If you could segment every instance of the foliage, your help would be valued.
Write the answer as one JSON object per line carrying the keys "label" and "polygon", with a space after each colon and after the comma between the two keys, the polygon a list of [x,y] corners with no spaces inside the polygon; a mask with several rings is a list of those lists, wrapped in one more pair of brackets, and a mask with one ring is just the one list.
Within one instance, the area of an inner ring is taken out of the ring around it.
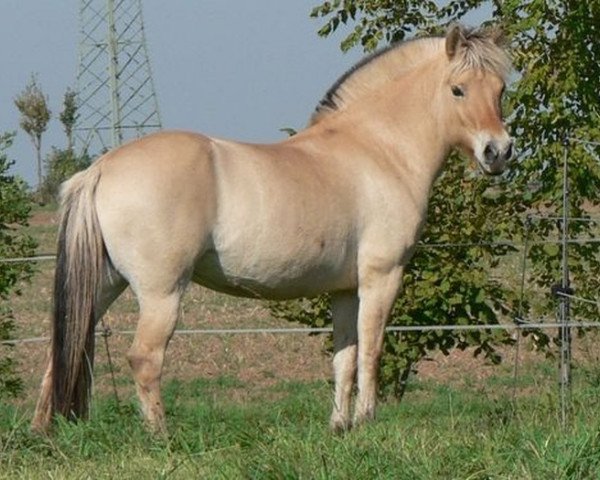
{"label": "foliage", "polygon": [[[546,2],[535,0],[530,2],[505,1],[497,11],[512,42],[515,66],[521,77],[510,95],[511,123],[522,152],[518,165],[510,174],[514,202],[522,202],[530,212],[562,214],[563,161],[567,153],[569,189],[569,216],[576,218],[585,217],[599,204],[600,176],[599,145],[583,144],[576,140],[600,140],[600,113],[598,95],[600,88],[600,45],[597,40],[600,27],[600,1],[581,2],[571,1]],[[593,243],[569,246],[568,252],[571,283],[578,297],[597,298],[600,290],[600,276],[589,272],[600,272],[600,245]],[[539,244],[531,247],[531,281],[545,292],[542,304],[546,309],[538,309],[537,314],[551,314],[556,302],[550,295],[550,285],[560,282],[562,250],[553,245]],[[560,222],[544,220],[531,222],[529,232],[531,240],[545,240],[560,236]],[[585,238],[597,234],[598,226],[592,222],[573,221],[568,224],[571,237]],[[592,320],[597,316],[597,306],[573,301],[573,315]]]}
{"label": "foliage", "polygon": [[[526,221],[535,214],[561,213],[562,203],[564,138],[599,139],[600,48],[597,39],[600,22],[600,2],[557,1],[550,4],[541,0],[523,1],[491,1],[494,21],[502,25],[509,39],[517,76],[504,101],[509,121],[519,147],[519,157],[503,180],[497,183],[468,174],[463,164],[453,159],[435,185],[429,209],[429,219],[423,238],[423,244],[481,244],[476,246],[418,249],[405,276],[404,292],[392,311],[391,325],[495,323],[502,317],[553,315],[558,302],[550,293],[550,286],[560,281],[560,245],[546,243],[559,237],[557,221]],[[315,7],[311,16],[326,19],[318,34],[327,36],[346,23],[355,27],[340,45],[344,51],[360,44],[368,52],[382,43],[402,40],[409,33],[420,34],[442,33],[446,26],[487,3],[481,0],[430,2],[371,0],[333,0]],[[494,361],[499,360],[494,348],[498,341],[511,341],[507,336],[484,331],[470,333],[440,331],[425,333],[413,332],[386,336],[382,366],[382,385],[401,393],[406,371],[429,351],[438,349],[445,353],[455,347],[476,346],[475,353],[483,353]],[[571,198],[570,215],[574,217],[589,215],[586,209],[598,203],[600,170],[598,146],[570,142],[568,151]],[[577,295],[595,299],[600,288],[600,276],[588,273],[600,271],[598,243],[586,243],[569,249],[569,268]],[[521,241],[526,224],[529,245],[536,241],[527,253],[529,287],[521,305],[516,279],[501,279],[496,267],[509,261],[510,248],[485,246],[500,239]],[[328,323],[326,297],[308,301],[308,309],[301,315],[295,313],[299,306],[278,305],[275,314],[312,325]],[[598,227],[590,222],[572,222],[569,227],[572,236],[592,236]],[[597,305],[576,303],[574,313],[592,320],[597,314]],[[550,339],[539,330],[534,337],[539,346],[547,346]]]}
{"label": "foliage", "polygon": [[37,159],[37,169],[38,187],[42,182],[42,162],[41,149],[42,135],[46,131],[50,118],[51,113],[48,106],[48,98],[43,93],[35,75],[32,75],[30,80],[23,91],[14,99],[15,105],[21,114],[20,123],[21,128],[29,135],[35,147]]}
{"label": "foliage", "polygon": [[[26,225],[31,206],[24,182],[8,174],[8,170],[13,162],[9,161],[5,153],[12,143],[14,133],[0,135],[0,258],[13,258],[31,255],[35,247],[35,243],[32,238],[19,232],[18,228]],[[30,263],[0,263],[0,319],[0,341],[10,340],[14,327],[14,320],[6,301],[10,293],[19,293],[18,282],[30,276],[33,271]],[[21,383],[13,371],[13,361],[9,351],[11,347],[0,344],[0,397],[14,395],[19,392]]]}
{"label": "foliage", "polygon": [[85,153],[81,155],[77,155],[72,148],[64,150],[53,147],[51,152],[47,157],[45,162],[46,166],[46,173],[39,190],[39,195],[44,202],[57,201],[61,184],[77,172],[86,168],[90,165],[90,157]]}
{"label": "foliage", "polygon": [[403,40],[411,33],[424,34],[430,34],[443,32],[445,26],[452,22],[458,21],[468,13],[486,3],[484,0],[454,0],[443,2],[406,0],[402,1],[378,0],[334,0],[325,2],[312,10],[311,16],[315,18],[327,18],[326,23],[319,29],[318,34],[325,37],[337,30],[341,25],[354,24],[354,29],[341,41],[341,47],[344,52],[360,44],[366,52],[374,50],[382,43],[392,43]]}

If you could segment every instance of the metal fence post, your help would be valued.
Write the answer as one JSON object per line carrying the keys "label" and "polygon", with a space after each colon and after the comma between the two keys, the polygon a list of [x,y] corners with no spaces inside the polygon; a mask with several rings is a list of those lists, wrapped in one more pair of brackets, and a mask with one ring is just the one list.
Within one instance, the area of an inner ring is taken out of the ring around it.
{"label": "metal fence post", "polygon": [[568,146],[569,148],[568,136],[565,136],[563,143],[563,185],[562,246],[562,259],[561,263],[562,275],[560,290],[559,321],[561,325],[560,330],[560,356],[559,379],[560,388],[561,420],[562,426],[565,427],[568,421],[568,413],[570,401],[571,379],[571,328],[569,324],[570,320],[570,300],[567,295],[571,295],[570,285],[567,248],[568,244],[569,186],[568,179]]}

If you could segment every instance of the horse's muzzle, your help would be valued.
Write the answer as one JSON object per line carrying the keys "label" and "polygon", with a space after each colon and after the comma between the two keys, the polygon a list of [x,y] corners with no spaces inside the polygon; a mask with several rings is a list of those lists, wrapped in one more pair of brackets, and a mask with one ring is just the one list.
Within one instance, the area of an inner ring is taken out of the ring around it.
{"label": "horse's muzzle", "polygon": [[506,164],[509,162],[513,155],[513,147],[514,143],[512,139],[509,139],[505,145],[500,145],[495,141],[489,141],[486,145],[483,152],[483,164],[482,166],[485,172],[490,175],[498,175],[502,173],[506,167]]}

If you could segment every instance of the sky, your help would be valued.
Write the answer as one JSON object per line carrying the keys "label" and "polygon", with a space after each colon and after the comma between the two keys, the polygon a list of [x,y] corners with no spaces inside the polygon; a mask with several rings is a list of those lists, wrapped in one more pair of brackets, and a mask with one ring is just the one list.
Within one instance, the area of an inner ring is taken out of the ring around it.
{"label": "sky", "polygon": [[[332,83],[361,57],[359,49],[344,55],[339,48],[340,37],[324,39],[315,34],[322,22],[308,17],[317,0],[284,0],[229,1],[219,0],[185,1],[143,0],[143,9],[146,37],[163,127],[198,131],[216,136],[255,142],[270,142],[283,138],[282,127],[302,128],[320,99]],[[3,66],[0,72],[0,132],[18,130],[14,145],[7,153],[16,163],[11,172],[21,175],[31,184],[35,183],[35,153],[29,137],[18,127],[19,115],[13,102],[34,73],[48,98],[53,117],[43,139],[43,154],[49,153],[51,146],[64,148],[66,141],[58,116],[66,87],[75,85],[77,66],[77,47],[79,39],[78,2],[74,0],[0,0],[3,8],[0,17],[0,43],[3,47]]]}
{"label": "sky", "polygon": [[[342,55],[339,44],[344,32],[323,40],[316,33],[323,20],[309,18],[310,11],[320,0],[143,0],[143,12],[150,59],[163,127],[192,130],[219,137],[255,142],[273,142],[286,136],[279,129],[284,127],[303,128],[320,99],[337,78],[361,58],[362,53],[359,48]],[[53,117],[43,139],[43,155],[47,154],[53,146],[65,148],[66,140],[58,117],[66,87],[75,87],[79,33],[78,14],[79,0],[0,0],[0,43],[3,53],[3,62],[0,71],[0,132],[18,130],[14,145],[7,153],[16,163],[12,170],[31,184],[35,183],[35,153],[29,138],[18,126],[19,115],[13,102],[35,72],[43,90],[48,96]]]}

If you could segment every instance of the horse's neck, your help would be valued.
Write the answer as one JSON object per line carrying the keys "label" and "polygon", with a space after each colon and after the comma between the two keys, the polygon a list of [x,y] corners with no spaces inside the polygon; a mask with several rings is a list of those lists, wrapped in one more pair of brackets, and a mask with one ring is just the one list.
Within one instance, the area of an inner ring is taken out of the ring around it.
{"label": "horse's neck", "polygon": [[[345,158],[336,159],[336,149],[343,156],[353,149],[368,157],[391,175],[399,179],[405,185],[409,182],[411,189],[421,193],[425,203],[433,184],[440,172],[450,149],[450,144],[442,117],[439,87],[444,64],[437,57],[396,79],[389,81],[378,89],[343,106],[340,110],[322,115],[293,141],[307,139],[309,144],[316,139],[324,141],[328,159],[345,162]],[[342,132],[342,137],[332,136],[333,132]],[[327,141],[328,138],[337,138],[333,141]],[[339,137],[343,141],[341,149]]]}
{"label": "horse's neck", "polygon": [[[410,179],[411,183],[428,195],[432,185],[439,174],[450,149],[450,143],[447,137],[444,124],[440,120],[440,107],[437,101],[437,84],[430,81],[428,86],[418,82],[414,79],[409,77],[402,82],[389,86],[389,92],[383,91],[369,104],[365,106],[365,110],[350,122],[362,123],[362,126],[358,125],[364,142],[373,145],[373,152],[382,157],[392,171],[396,171],[398,175]],[[404,93],[398,95],[398,90]]]}

